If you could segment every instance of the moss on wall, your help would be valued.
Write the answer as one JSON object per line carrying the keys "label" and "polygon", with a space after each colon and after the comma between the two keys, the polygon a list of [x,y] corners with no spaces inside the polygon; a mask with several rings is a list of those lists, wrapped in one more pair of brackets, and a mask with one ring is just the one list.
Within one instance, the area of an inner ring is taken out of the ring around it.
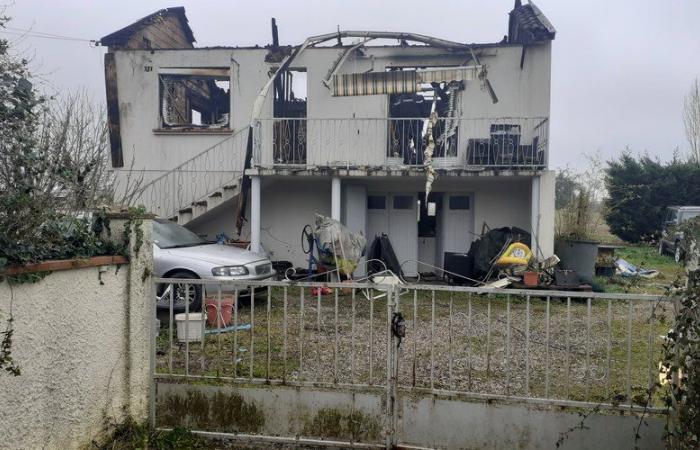
{"label": "moss on wall", "polygon": [[198,391],[189,391],[184,395],[168,394],[160,400],[162,406],[158,408],[160,414],[158,418],[159,426],[169,427],[182,426],[194,429],[238,433],[257,433],[261,431],[265,423],[264,413],[252,402],[247,402],[239,394],[218,392],[208,395]]}
{"label": "moss on wall", "polygon": [[379,440],[381,429],[380,419],[366,414],[360,411],[349,411],[337,408],[325,408],[320,410],[314,417],[305,421],[303,432],[305,436],[339,439],[357,442],[366,442]]}

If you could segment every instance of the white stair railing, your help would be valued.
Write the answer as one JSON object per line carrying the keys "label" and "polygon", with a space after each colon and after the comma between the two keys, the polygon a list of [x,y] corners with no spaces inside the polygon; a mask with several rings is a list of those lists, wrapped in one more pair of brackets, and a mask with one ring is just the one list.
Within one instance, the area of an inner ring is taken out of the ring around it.
{"label": "white stair railing", "polygon": [[225,139],[206,149],[169,171],[139,188],[133,203],[145,206],[146,210],[159,216],[169,218],[176,216],[180,210],[189,207],[228,185],[237,184],[244,171],[247,140],[249,127],[236,131]]}

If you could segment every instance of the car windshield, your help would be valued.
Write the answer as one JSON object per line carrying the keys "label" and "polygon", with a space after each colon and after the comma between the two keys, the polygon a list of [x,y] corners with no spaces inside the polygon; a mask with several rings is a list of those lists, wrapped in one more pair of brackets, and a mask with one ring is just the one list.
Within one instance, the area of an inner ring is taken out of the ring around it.
{"label": "car windshield", "polygon": [[207,244],[208,242],[189,230],[182,226],[166,220],[156,220],[153,225],[154,241],[161,249],[188,247]]}

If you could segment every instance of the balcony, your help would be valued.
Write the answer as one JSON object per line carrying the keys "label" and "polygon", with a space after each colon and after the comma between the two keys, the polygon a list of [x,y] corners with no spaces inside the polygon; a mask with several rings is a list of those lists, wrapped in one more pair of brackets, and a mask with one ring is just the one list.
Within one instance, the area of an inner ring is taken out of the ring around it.
{"label": "balcony", "polygon": [[253,166],[260,168],[338,169],[343,168],[403,168],[420,167],[425,164],[425,151],[431,141],[433,142],[433,166],[437,168],[473,170],[486,169],[523,169],[534,170],[546,168],[548,159],[548,118],[507,118],[452,119],[441,118],[430,121],[424,118],[382,118],[323,119],[289,118],[261,119],[255,123],[253,133]]}

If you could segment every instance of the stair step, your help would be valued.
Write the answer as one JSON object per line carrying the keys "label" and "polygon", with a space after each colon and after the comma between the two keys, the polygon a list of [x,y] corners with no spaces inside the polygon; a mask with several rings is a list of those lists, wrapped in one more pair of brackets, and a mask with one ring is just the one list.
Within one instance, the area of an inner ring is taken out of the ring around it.
{"label": "stair step", "polygon": [[178,222],[178,216],[172,216],[174,217],[170,217],[168,220],[172,221],[176,223]]}
{"label": "stair step", "polygon": [[232,190],[237,188],[239,186],[236,184],[232,184],[230,185],[226,185],[222,188],[225,190]]}
{"label": "stair step", "polygon": [[215,192],[208,196],[211,198],[215,198],[219,197],[219,198],[223,196],[223,193],[219,191]]}
{"label": "stair step", "polygon": [[202,206],[206,207],[207,205],[207,201],[205,200],[201,200],[196,202],[195,203],[194,201],[193,206],[202,207]]}
{"label": "stair step", "polygon": [[177,212],[180,214],[190,214],[193,212],[193,208],[191,207],[188,207],[181,209]]}

